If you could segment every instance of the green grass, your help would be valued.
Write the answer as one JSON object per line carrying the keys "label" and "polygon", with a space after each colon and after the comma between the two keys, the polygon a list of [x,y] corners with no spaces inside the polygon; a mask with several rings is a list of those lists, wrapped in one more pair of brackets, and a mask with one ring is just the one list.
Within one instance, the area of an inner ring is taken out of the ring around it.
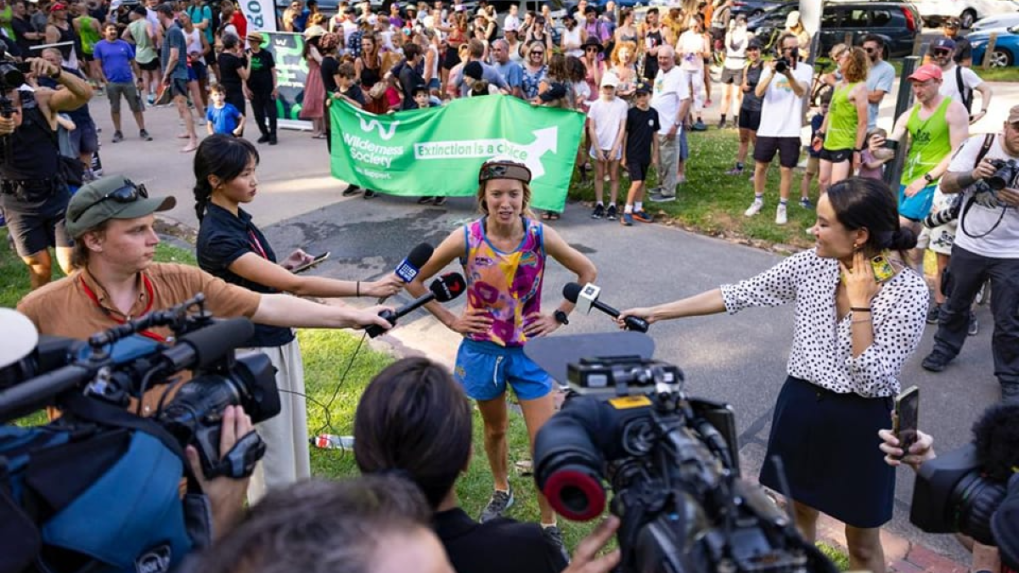
{"label": "green grass", "polygon": [[[814,241],[804,231],[814,224],[815,212],[798,207],[802,170],[794,169],[788,210],[789,222],[784,226],[774,225],[774,213],[778,203],[779,171],[777,163],[769,170],[765,196],[765,207],[757,217],[747,218],[742,215],[754,198],[753,185],[748,179],[753,167],[752,146],[747,158],[748,163],[742,176],[725,175],[734,164],[739,145],[736,130],[718,130],[713,128],[703,132],[688,133],[691,154],[686,169],[687,182],[678,186],[676,202],[659,204],[645,202],[645,209],[650,213],[667,217],[679,225],[707,235],[741,238],[805,247],[812,246]],[[594,195],[592,178],[582,183],[579,175],[575,173],[570,190],[570,198],[593,202]],[[630,182],[625,174],[625,169],[621,169],[619,202],[624,203]],[[818,188],[815,180],[811,188],[811,200],[816,204]],[[657,174],[652,173],[646,185],[652,189],[657,183]],[[608,200],[608,184],[606,184],[606,200]]]}
{"label": "green grass", "polygon": [[[1002,68],[988,68],[986,69],[979,65],[975,65],[971,67],[984,81],[999,82],[1019,82],[1019,66],[1013,66]],[[893,59],[889,61],[895,69],[897,78],[902,76],[902,59]]]}

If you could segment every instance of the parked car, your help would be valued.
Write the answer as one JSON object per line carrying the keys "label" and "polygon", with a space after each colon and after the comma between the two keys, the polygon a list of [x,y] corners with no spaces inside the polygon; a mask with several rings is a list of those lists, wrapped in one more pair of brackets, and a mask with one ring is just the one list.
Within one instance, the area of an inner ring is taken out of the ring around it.
{"label": "parked car", "polygon": [[[919,14],[912,4],[899,0],[860,0],[850,1],[842,0],[838,2],[827,2],[824,6],[821,18],[820,54],[826,54],[834,45],[845,42],[846,34],[851,34],[854,45],[860,45],[867,34],[876,34],[885,40],[885,58],[909,56],[912,52],[915,38],[921,31]],[[784,28],[786,19],[789,13],[799,8],[797,3],[779,5],[765,11],[764,15],[748,20],[748,30],[759,36],[766,46],[770,45]]]}
{"label": "parked car", "polygon": [[968,37],[971,43],[974,66],[978,62],[982,63],[989,41],[990,33],[998,33],[993,53],[989,54],[991,67],[1000,68],[1014,66],[1019,62],[1019,25],[1008,28],[999,28],[970,33]]}
{"label": "parked car", "polygon": [[983,18],[974,23],[970,30],[974,32],[999,28],[1009,28],[1015,26],[1019,26],[1019,13],[1008,14]]}
{"label": "parked car", "polygon": [[799,4],[799,0],[734,0],[731,11],[733,15],[744,14],[749,18],[753,18],[763,15],[768,9],[785,4]]}
{"label": "parked car", "polygon": [[1015,0],[914,0],[915,5],[924,21],[929,26],[939,26],[947,19],[953,17],[959,17],[962,29],[968,29],[978,20],[989,16],[1013,14],[1019,11],[1019,3]]}

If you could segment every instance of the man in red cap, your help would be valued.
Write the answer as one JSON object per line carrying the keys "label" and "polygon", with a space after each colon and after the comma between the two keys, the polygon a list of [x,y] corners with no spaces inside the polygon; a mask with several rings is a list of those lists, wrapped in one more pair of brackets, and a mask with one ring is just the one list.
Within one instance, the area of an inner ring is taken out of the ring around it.
{"label": "man in red cap", "polygon": [[[905,134],[909,133],[909,144],[899,190],[899,212],[902,224],[919,233],[920,223],[930,211],[935,190],[942,175],[947,171],[953,150],[958,148],[968,136],[969,117],[966,109],[961,103],[938,93],[943,80],[941,68],[933,64],[924,64],[908,77],[917,103],[898,118],[892,133],[887,138],[895,149]],[[885,144],[880,136],[871,139],[878,145]],[[922,250],[916,262],[922,272]]]}

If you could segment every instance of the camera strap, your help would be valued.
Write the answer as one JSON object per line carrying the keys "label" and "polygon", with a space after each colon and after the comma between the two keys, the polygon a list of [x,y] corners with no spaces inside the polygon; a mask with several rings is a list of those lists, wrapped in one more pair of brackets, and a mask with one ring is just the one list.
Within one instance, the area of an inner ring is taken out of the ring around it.
{"label": "camera strap", "polygon": [[[975,202],[975,196],[976,192],[971,193],[959,217],[959,225],[962,232],[971,238],[976,239],[984,238],[997,229],[1004,217],[1007,207],[1003,206],[996,222],[987,231],[977,235],[969,233],[965,225],[965,220],[966,216]],[[995,133],[989,133],[985,135],[984,141],[974,164],[974,170],[986,156],[995,139]]]}

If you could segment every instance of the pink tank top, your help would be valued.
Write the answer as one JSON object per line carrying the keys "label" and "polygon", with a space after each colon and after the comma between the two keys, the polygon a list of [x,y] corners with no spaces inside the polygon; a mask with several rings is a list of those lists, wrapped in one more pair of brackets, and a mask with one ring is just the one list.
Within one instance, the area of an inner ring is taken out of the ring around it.
{"label": "pink tank top", "polygon": [[542,224],[524,217],[525,233],[520,245],[513,252],[502,252],[492,245],[485,235],[485,217],[465,226],[466,254],[461,260],[467,280],[468,309],[486,309],[494,320],[492,328],[488,333],[467,335],[471,340],[492,342],[500,346],[522,346],[527,340],[524,331],[524,317],[540,310],[540,296],[545,264]]}

